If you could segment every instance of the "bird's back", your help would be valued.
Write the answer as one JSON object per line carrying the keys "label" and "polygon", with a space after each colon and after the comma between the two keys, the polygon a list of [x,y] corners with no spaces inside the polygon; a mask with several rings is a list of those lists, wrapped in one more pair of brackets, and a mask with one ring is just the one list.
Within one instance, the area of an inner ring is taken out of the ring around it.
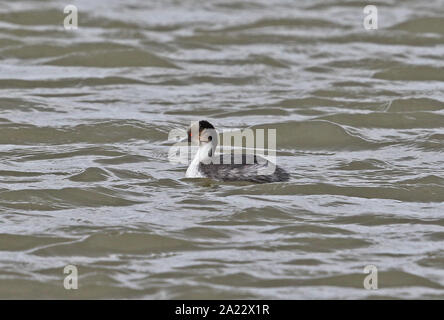
{"label": "bird's back", "polygon": [[[219,160],[219,164],[213,163],[203,164],[205,163],[199,163],[199,170],[203,176],[213,179],[228,181],[247,181],[261,183],[272,182],[289,181],[289,175],[286,171],[269,161],[261,157],[243,154],[238,156],[241,163],[235,163],[235,155],[231,153],[231,160],[226,163],[227,158],[224,159],[224,155],[221,154]],[[230,160],[230,156],[228,154],[228,160]]]}

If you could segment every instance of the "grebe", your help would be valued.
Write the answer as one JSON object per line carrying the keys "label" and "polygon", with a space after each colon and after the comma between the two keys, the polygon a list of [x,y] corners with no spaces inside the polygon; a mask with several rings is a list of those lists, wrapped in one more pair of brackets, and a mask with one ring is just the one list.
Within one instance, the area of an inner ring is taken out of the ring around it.
{"label": "grebe", "polygon": [[[186,172],[186,178],[208,178],[225,181],[247,181],[261,183],[289,181],[289,174],[283,169],[262,157],[251,154],[237,154],[228,155],[220,154],[215,156],[215,152],[218,142],[218,135],[213,125],[205,120],[198,121],[199,127],[197,132],[197,122],[188,129],[188,142],[196,141],[199,145],[198,151],[191,162]],[[192,136],[194,132],[198,137]],[[235,156],[237,158],[235,163]]]}

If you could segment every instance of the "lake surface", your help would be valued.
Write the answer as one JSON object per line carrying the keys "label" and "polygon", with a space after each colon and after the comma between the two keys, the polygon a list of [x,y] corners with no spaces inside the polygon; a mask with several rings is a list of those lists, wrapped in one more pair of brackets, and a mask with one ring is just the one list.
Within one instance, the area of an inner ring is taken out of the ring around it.
{"label": "lake surface", "polygon": [[[378,11],[378,30],[367,30],[363,27],[365,1],[134,1],[1,1],[0,14],[0,298],[35,298],[262,299],[444,298],[444,1],[375,1]],[[290,182],[265,184],[225,183],[203,179],[184,179],[186,166],[168,162],[168,132],[204,118],[222,131],[261,127],[277,129],[277,163],[291,173]],[[65,30],[63,8],[71,3],[78,7],[78,30]],[[375,265],[378,271],[378,290],[364,290],[364,266]],[[65,265],[78,267],[78,290],[66,290],[63,285]]]}

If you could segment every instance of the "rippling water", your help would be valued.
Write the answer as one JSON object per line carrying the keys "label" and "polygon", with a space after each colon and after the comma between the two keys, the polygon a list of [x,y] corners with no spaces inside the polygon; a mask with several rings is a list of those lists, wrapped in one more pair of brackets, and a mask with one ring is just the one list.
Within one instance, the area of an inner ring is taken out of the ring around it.
{"label": "rippling water", "polygon": [[[0,11],[0,298],[373,298],[444,298],[444,1],[377,1],[379,30],[368,31],[362,26],[364,1],[135,1],[73,1],[79,12],[79,29],[70,31],[63,29],[63,1],[1,1]],[[200,119],[210,120],[218,129],[277,128],[278,164],[292,173],[290,182],[269,184],[223,183],[202,179],[184,179],[186,167],[168,162],[168,132]],[[71,263],[79,268],[79,290],[63,289],[63,268]],[[378,267],[378,290],[365,290],[363,285],[365,265]]]}

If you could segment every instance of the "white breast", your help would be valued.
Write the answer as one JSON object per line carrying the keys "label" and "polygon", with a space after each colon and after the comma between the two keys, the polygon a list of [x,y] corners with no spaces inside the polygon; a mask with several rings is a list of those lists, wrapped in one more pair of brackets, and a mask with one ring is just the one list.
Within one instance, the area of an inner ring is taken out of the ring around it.
{"label": "white breast", "polygon": [[200,178],[204,177],[200,171],[199,170],[199,161],[195,161],[193,160],[190,164],[186,172],[185,177],[190,178]]}

